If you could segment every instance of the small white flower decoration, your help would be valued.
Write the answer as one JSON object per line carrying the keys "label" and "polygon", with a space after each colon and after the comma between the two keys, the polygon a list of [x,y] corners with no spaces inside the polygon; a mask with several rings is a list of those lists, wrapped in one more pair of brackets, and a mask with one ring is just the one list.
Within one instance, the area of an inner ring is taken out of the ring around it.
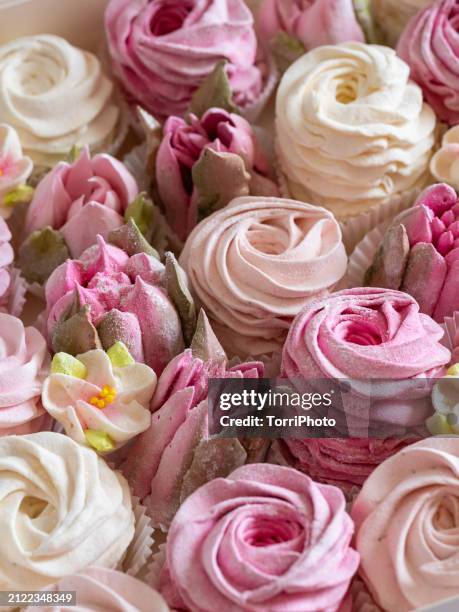
{"label": "small white flower decoration", "polygon": [[95,349],[74,357],[66,353],[57,353],[53,359],[50,376],[44,382],[42,394],[43,407],[64,427],[66,433],[77,442],[91,447],[100,452],[112,452],[148,428],[151,422],[151,415],[149,405],[156,387],[157,379],[155,372],[147,365],[135,362],[123,343],[118,342],[106,352],[101,349]]}
{"label": "small white flower decoration", "polygon": [[[0,215],[6,218],[12,213],[12,206],[8,206],[8,202],[13,204],[19,199],[23,199],[27,196],[28,198],[30,188],[26,188],[26,183],[33,170],[33,165],[32,160],[28,157],[23,155],[21,144],[17,133],[10,125],[0,123]],[[17,194],[21,194],[19,198]]]}

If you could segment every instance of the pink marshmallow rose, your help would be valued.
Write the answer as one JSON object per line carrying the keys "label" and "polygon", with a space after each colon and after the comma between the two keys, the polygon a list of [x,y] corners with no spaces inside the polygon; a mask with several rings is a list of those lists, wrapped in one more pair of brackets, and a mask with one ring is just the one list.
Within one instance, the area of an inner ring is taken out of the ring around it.
{"label": "pink marshmallow rose", "polygon": [[409,64],[411,71],[411,78],[419,84],[423,91],[425,98],[440,119],[451,125],[457,124],[459,120],[459,37],[457,25],[459,13],[459,0],[440,0],[419,11],[411,20],[400,37],[397,48],[398,55]]}
{"label": "pink marshmallow rose", "polygon": [[340,490],[334,487],[315,483],[308,477],[290,468],[263,464],[253,464],[239,468],[226,478],[217,478],[198,489],[183,503],[175,517],[168,534],[165,565],[161,572],[159,590],[171,607],[194,612],[228,611],[275,612],[299,611],[306,612],[336,612],[342,603],[359,563],[359,556],[350,546],[354,525],[345,510],[345,499]]}
{"label": "pink marshmallow rose", "polygon": [[14,254],[13,249],[10,243],[12,236],[10,231],[5,221],[0,216],[0,312],[11,314],[15,316],[20,316],[25,302],[26,285],[24,281],[17,270],[12,267],[14,259]]}
{"label": "pink marshmallow rose", "polygon": [[386,459],[408,444],[415,442],[416,438],[409,439],[393,438],[378,439],[340,438],[289,439],[279,440],[275,443],[279,448],[282,459],[292,467],[307,474],[316,481],[338,486],[349,499],[362,485],[375,468]]}
{"label": "pink marshmallow rose", "polygon": [[46,377],[49,366],[49,358],[45,340],[38,330],[32,327],[24,328],[22,321],[14,316],[0,313],[0,436],[33,433],[48,429],[52,420],[44,410],[41,401],[41,394],[43,382]]}
{"label": "pink marshmallow rose", "polygon": [[125,210],[138,193],[137,183],[134,178],[123,164],[112,156],[105,154],[96,155],[91,159],[88,147],[84,147],[79,157],[74,163],[60,162],[45,176],[38,186],[27,212],[25,223],[25,235],[48,226],[61,231],[72,257],[78,257],[85,249],[93,244],[98,234],[107,239],[109,232],[123,225]]}
{"label": "pink marshmallow rose", "polygon": [[280,32],[284,32],[300,41],[307,51],[318,46],[352,41],[365,42],[364,34],[356,18],[352,0],[263,0],[258,15],[259,28],[264,40],[270,41]]}
{"label": "pink marshmallow rose", "polygon": [[283,374],[297,387],[306,379],[347,379],[350,393],[342,393],[343,408],[351,434],[366,438],[369,432],[375,430],[380,436],[382,431],[403,433],[406,428],[421,426],[432,411],[430,393],[436,377],[442,377],[451,352],[439,343],[444,334],[443,329],[428,316],[419,312],[419,306],[410,295],[394,290],[361,287],[340,291],[307,305],[293,322],[283,350],[282,365]]}
{"label": "pink marshmallow rose", "polygon": [[46,283],[45,290],[47,306],[47,332],[51,345],[56,331],[77,302],[79,308],[88,306],[90,321],[97,329],[102,347],[107,350],[117,341],[123,341],[134,359],[147,364],[159,374],[173,357],[183,350],[184,343],[179,316],[164,286],[165,267],[158,259],[141,252],[129,257],[122,249],[106,244],[102,237],[98,235],[97,244],[87,249],[78,260],[68,260],[53,272]]}
{"label": "pink marshmallow rose", "polygon": [[258,362],[251,362],[229,367],[224,353],[211,331],[212,341],[216,350],[207,358],[195,355],[193,349],[187,349],[171,361],[160,376],[151,407],[153,413],[151,427],[136,439],[130,449],[129,456],[123,466],[123,471],[129,482],[135,495],[144,500],[148,495],[147,505],[154,524],[169,524],[183,499],[204,482],[221,475],[226,475],[246,460],[245,450],[237,439],[208,440],[208,378],[258,378],[264,375],[263,365]]}
{"label": "pink marshmallow rose", "polygon": [[[455,190],[446,184],[436,184],[429,187],[422,192],[413,206],[398,215],[387,230],[381,246],[373,262],[366,275],[366,284],[400,289],[413,296],[419,304],[421,312],[428,314],[439,322],[459,309],[459,201]],[[397,253],[397,261],[395,266],[393,253]]]}
{"label": "pink marshmallow rose", "polygon": [[[173,116],[168,118],[163,129],[163,139],[158,150],[156,160],[156,182],[161,199],[164,205],[169,224],[181,240],[185,240],[198,221],[197,193],[193,183],[192,170],[205,148],[211,148],[216,151],[234,153],[243,158],[247,171],[255,170],[263,175],[267,172],[266,163],[257,147],[255,136],[251,126],[245,119],[238,115],[219,108],[210,108],[200,120],[193,114],[188,115],[187,120]],[[278,189],[272,184],[274,194]]]}
{"label": "pink marshmallow rose", "polygon": [[195,91],[220,60],[227,60],[227,70],[235,103],[242,107],[250,106],[258,99],[262,90],[262,74],[255,64],[257,46],[252,14],[242,0],[140,0],[136,2],[129,0],[111,0],[106,10],[105,21],[109,49],[113,67],[130,101],[140,104],[158,118],[165,118],[170,115],[182,115],[187,108]]}

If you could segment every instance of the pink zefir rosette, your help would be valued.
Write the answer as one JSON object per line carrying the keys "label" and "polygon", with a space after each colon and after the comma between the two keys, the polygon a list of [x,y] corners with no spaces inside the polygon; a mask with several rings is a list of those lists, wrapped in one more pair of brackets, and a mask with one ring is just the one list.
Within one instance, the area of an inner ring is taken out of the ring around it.
{"label": "pink zefir rosette", "polygon": [[216,334],[229,355],[257,356],[281,349],[291,322],[306,304],[317,297],[327,295],[346,272],[347,261],[340,228],[332,213],[319,207],[290,199],[254,197],[242,197],[235,199],[227,206],[213,214],[199,224],[190,235],[181,254],[180,262],[188,274],[192,289],[206,310]]}
{"label": "pink zefir rosette", "polygon": [[136,181],[124,164],[108,154],[100,154],[91,158],[87,145],[74,163],[60,162],[47,174],[39,184],[27,212],[25,223],[25,236],[48,226],[60,231],[66,243],[72,257],[79,257],[84,250],[94,244],[99,233],[106,240],[111,231],[123,225],[125,210],[138,194],[138,187]]}
{"label": "pink zefir rosette", "polygon": [[382,439],[346,438],[279,439],[276,443],[285,462],[296,469],[307,474],[316,481],[337,486],[345,493],[347,499],[351,499],[353,495],[362,485],[375,468],[386,459],[408,444],[415,442],[416,438],[401,438],[394,437]]}
{"label": "pink zefir rosette", "polygon": [[186,110],[196,89],[213,70],[219,61],[226,60],[228,77],[233,91],[234,103],[243,108],[254,106],[262,95],[264,86],[262,70],[257,66],[257,44],[251,12],[242,0],[146,0],[134,3],[129,0],[111,0],[105,14],[105,25],[112,66],[130,102],[141,105],[157,117],[164,119],[170,115],[182,115]]}
{"label": "pink zefir rosette", "polygon": [[159,590],[171,607],[193,612],[210,612],[217,609],[228,611],[244,610],[254,612],[272,611],[335,612],[339,610],[359,562],[358,554],[349,546],[353,531],[352,521],[346,512],[344,496],[337,488],[316,483],[306,476],[290,468],[261,464],[251,464],[238,469],[226,478],[217,478],[198,489],[184,502],[175,517],[168,534],[165,565],[160,575]]}
{"label": "pink zefir rosette", "polygon": [[439,343],[445,331],[427,315],[420,313],[418,303],[409,295],[395,290],[360,287],[341,291],[307,305],[292,324],[283,352],[282,371],[285,376],[298,386],[306,379],[334,379],[347,381],[350,392],[349,401],[342,395],[347,422],[364,431],[357,437],[367,437],[369,431],[375,426],[380,433],[383,425],[400,433],[409,427],[421,426],[432,411],[430,392],[436,377],[441,377],[450,359],[450,351]]}
{"label": "pink zefir rosette", "polygon": [[457,562],[459,547],[458,525],[459,507],[459,438],[438,438],[425,439],[404,449],[380,465],[366,481],[353,506],[352,515],[356,525],[356,547],[361,557],[360,571],[376,603],[387,612],[408,612],[412,610],[425,609],[434,604],[459,595],[459,570]]}
{"label": "pink zefir rosette", "polygon": [[356,17],[352,0],[264,0],[259,8],[257,23],[259,31],[265,40],[271,40],[280,32],[284,32],[301,42],[306,51],[321,45],[334,44],[351,41],[365,42],[365,37]]}
{"label": "pink zefir rosette", "polygon": [[[46,602],[45,593],[52,593],[64,595],[69,592],[76,591],[77,607],[79,612],[94,612],[94,610],[110,610],[110,612],[170,612],[168,607],[160,595],[143,582],[121,572],[107,568],[91,566],[79,573],[64,577],[57,583],[42,590]],[[55,602],[47,604],[43,604],[25,608],[26,612],[64,612],[68,607],[63,598],[58,606]]]}
{"label": "pink zefir rosette", "polygon": [[52,420],[42,407],[41,398],[42,384],[47,374],[49,359],[45,340],[38,330],[32,327],[25,328],[21,320],[11,315],[0,313],[0,437],[15,434],[28,434],[48,429]]}
{"label": "pink zefir rosette", "polygon": [[439,119],[451,125],[459,123],[459,35],[457,29],[457,24],[459,13],[459,0],[438,0],[420,11],[412,18],[400,37],[397,48],[397,53],[411,67],[410,77],[422,87],[425,99],[432,107]]}

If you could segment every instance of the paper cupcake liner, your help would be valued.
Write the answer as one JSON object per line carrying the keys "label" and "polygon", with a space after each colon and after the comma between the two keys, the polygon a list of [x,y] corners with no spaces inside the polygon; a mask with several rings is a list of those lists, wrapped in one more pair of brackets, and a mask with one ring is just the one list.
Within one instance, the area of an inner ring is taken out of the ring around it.
{"label": "paper cupcake liner", "polygon": [[159,588],[159,584],[161,571],[165,563],[166,559],[166,541],[158,545],[157,550],[153,555],[150,563],[148,569],[145,580],[152,588],[157,589]]}
{"label": "paper cupcake liner", "polygon": [[141,577],[146,571],[152,557],[152,551],[154,543],[153,535],[154,531],[146,509],[141,503],[138,497],[132,496],[132,503],[135,520],[135,529],[134,536],[125,554],[121,563],[121,569],[130,576],[137,577]]}
{"label": "paper cupcake liner", "polygon": [[451,363],[455,363],[459,362],[459,312],[457,311],[451,316],[445,317],[441,325],[444,329],[445,333],[441,341],[442,344],[451,351],[452,355]]}
{"label": "paper cupcake liner", "polygon": [[390,221],[402,211],[412,206],[422,190],[421,188],[417,187],[394,196],[356,216],[340,222],[343,235],[343,242],[348,253],[352,253],[356,247],[367,234],[378,225]]}
{"label": "paper cupcake liner", "polygon": [[372,263],[375,255],[383,239],[385,231],[388,224],[387,222],[372,229],[366,235],[357,245],[349,257],[349,261],[345,278],[345,284],[346,288],[350,288],[363,286],[364,278],[366,272]]}

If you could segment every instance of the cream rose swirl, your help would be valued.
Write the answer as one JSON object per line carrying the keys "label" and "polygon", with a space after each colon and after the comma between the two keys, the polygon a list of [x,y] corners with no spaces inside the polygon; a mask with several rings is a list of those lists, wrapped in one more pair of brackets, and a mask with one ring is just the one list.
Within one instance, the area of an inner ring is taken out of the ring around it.
{"label": "cream rose swirl", "polygon": [[308,477],[290,468],[264,464],[252,464],[237,469],[227,478],[217,478],[200,487],[183,503],[175,517],[168,534],[165,566],[160,577],[160,591],[171,607],[194,612],[211,612],[215,610],[262,612],[336,612],[340,607],[359,562],[357,553],[349,546],[354,527],[346,512],[344,495],[335,487],[317,484]]}
{"label": "cream rose swirl", "polygon": [[[421,425],[432,410],[429,394],[437,376],[441,378],[450,359],[450,351],[439,343],[445,331],[427,315],[420,313],[418,303],[408,294],[394,290],[364,287],[340,291],[307,305],[293,322],[283,349],[282,370],[285,376],[291,380],[331,378],[336,379],[351,379],[359,393],[372,396],[371,415],[374,420],[401,427]],[[350,407],[345,406],[348,415],[360,415]],[[372,384],[372,380],[380,381],[377,387]]]}
{"label": "cream rose swirl", "polygon": [[113,568],[119,563],[134,534],[134,516],[128,484],[120,474],[111,470],[93,451],[81,446],[68,437],[57,433],[44,432],[21,436],[0,437],[0,529],[2,536],[0,551],[0,590],[38,589],[57,582],[60,578],[80,571],[91,565]]}
{"label": "cream rose swirl", "polygon": [[[121,572],[99,567],[90,567],[80,573],[62,578],[58,583],[47,588],[44,592],[59,593],[63,594],[70,591],[77,591],[77,606],[71,608],[75,611],[84,612],[93,612],[97,610],[108,610],[112,612],[169,612],[169,608],[159,594],[141,581]],[[25,612],[65,612],[69,606],[51,604],[45,605],[37,605],[25,608]]]}
{"label": "cream rose swirl", "polygon": [[459,548],[459,438],[429,438],[408,447],[387,460],[377,468],[365,483],[353,506],[352,513],[357,528],[356,545],[361,555],[361,572],[377,604],[389,612],[407,612],[459,595],[459,569],[457,561]]}
{"label": "cream rose swirl", "polygon": [[409,80],[409,68],[390,48],[360,43],[346,43],[337,45],[319,47],[301,57],[285,73],[278,89],[276,105],[276,136],[279,162],[293,197],[329,208],[340,219],[358,214],[394,195],[424,182],[434,142],[435,115],[430,107],[422,101],[422,90]]}
{"label": "cream rose swirl", "polygon": [[20,319],[10,315],[0,313],[0,436],[29,433],[48,428],[51,420],[43,409],[40,396],[43,382],[50,363],[45,340],[38,330],[32,327],[25,328]]}
{"label": "cream rose swirl", "polygon": [[242,197],[235,200],[200,223],[189,236],[179,262],[187,270],[192,287],[212,321],[212,326],[228,354],[257,355],[281,348],[291,321],[307,302],[317,296],[323,296],[344,275],[347,261],[339,226],[333,216],[326,210],[297,201],[276,198]]}
{"label": "cream rose swirl", "polygon": [[88,145],[94,150],[106,149],[113,141],[120,115],[119,110],[113,101],[113,84],[103,73],[98,59],[92,54],[72,46],[65,39],[51,35],[37,35],[14,40],[0,47],[0,120],[11,125],[17,130],[25,153],[31,157],[35,163],[50,166],[67,155],[74,145]]}

